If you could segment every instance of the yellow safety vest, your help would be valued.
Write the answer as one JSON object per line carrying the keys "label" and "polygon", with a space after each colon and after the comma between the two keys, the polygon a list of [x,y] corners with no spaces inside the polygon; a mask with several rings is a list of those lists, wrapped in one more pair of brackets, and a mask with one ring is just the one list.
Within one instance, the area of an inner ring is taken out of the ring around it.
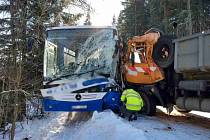
{"label": "yellow safety vest", "polygon": [[126,109],[134,111],[140,111],[144,104],[142,99],[139,93],[132,89],[127,89],[125,90],[124,90],[121,96],[121,100],[122,102],[126,101]]}

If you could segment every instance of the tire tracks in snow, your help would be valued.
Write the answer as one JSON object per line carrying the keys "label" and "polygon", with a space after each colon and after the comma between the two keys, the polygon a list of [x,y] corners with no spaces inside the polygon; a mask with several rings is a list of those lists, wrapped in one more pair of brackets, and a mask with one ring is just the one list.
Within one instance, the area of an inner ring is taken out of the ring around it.
{"label": "tire tracks in snow", "polygon": [[66,113],[61,113],[51,116],[54,117],[53,119],[49,121],[47,126],[44,126],[39,130],[40,134],[40,138],[43,140],[50,140],[50,138],[54,135],[58,134],[58,133],[62,132],[63,128],[64,129],[68,115],[68,113],[64,112]]}
{"label": "tire tracks in snow", "polygon": [[162,109],[158,109],[156,116],[161,120],[165,122],[168,121],[166,122],[171,122],[181,124],[190,124],[196,126],[202,127],[206,129],[210,129],[210,119],[208,118],[204,118],[206,117],[199,116],[195,114],[189,113],[180,113],[176,111],[174,111],[169,115],[165,112],[166,111]]}

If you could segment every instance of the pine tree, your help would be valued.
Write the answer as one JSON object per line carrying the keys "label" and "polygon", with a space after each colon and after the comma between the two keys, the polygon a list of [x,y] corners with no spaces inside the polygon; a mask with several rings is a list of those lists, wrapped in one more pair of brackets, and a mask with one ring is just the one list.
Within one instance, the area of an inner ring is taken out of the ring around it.
{"label": "pine tree", "polygon": [[[167,34],[177,34],[179,37],[189,35],[193,33],[199,32],[210,28],[210,0],[203,0],[199,1],[193,0],[124,0],[121,4],[125,7],[120,13],[118,20],[118,27],[119,31],[123,37],[127,38],[131,37],[135,35],[143,34],[146,30],[152,27],[157,28],[161,30]],[[174,29],[173,24],[176,23],[177,27],[178,28]]]}
{"label": "pine tree", "polygon": [[12,122],[11,135],[11,139],[15,138],[14,137],[15,124],[16,120],[22,118],[19,116],[23,116],[25,105],[26,100],[24,91],[28,92],[30,97],[35,95],[39,93],[39,89],[42,88],[43,68],[43,57],[46,23],[50,24],[51,26],[55,26],[62,22],[72,25],[75,25],[77,20],[81,17],[81,14],[64,13],[63,10],[65,8],[69,5],[77,5],[83,8],[87,7],[86,4],[87,4],[85,0],[51,0],[47,1],[39,0],[4,0],[0,5],[0,12],[4,14],[0,18],[0,83],[1,88],[0,92],[4,91],[4,95],[0,93],[0,127],[8,121]]}
{"label": "pine tree", "polygon": [[125,38],[127,39],[132,36],[137,35],[143,34],[148,28],[148,22],[147,24],[148,18],[148,14],[147,10],[145,6],[146,5],[145,0],[126,0],[122,2],[123,7],[124,5],[124,10],[121,11],[119,16],[118,19],[118,23],[117,25],[121,35]]}
{"label": "pine tree", "polygon": [[112,24],[114,27],[116,24],[116,19],[115,15],[113,15]]}

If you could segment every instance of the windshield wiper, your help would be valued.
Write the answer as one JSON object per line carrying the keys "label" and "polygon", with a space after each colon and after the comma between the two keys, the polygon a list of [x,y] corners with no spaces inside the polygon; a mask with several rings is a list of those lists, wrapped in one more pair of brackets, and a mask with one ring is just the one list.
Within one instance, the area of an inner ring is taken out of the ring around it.
{"label": "windshield wiper", "polygon": [[55,81],[60,80],[62,79],[60,78],[63,78],[71,76],[78,75],[78,76],[91,72],[95,73],[93,72],[95,71],[103,68],[106,66],[104,66],[94,69],[84,72],[78,73],[69,74],[60,76],[54,79],[47,82],[46,85],[47,85]]}

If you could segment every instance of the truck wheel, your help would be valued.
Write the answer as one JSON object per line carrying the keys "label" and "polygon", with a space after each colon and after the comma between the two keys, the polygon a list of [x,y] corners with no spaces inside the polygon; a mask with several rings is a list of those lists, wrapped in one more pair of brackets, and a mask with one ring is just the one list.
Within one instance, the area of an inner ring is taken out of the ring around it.
{"label": "truck wheel", "polygon": [[143,114],[151,116],[155,115],[156,111],[156,105],[154,97],[150,95],[143,93],[140,94],[144,102],[144,105],[141,111]]}
{"label": "truck wheel", "polygon": [[162,68],[166,68],[168,67],[173,63],[174,59],[174,53],[175,49],[173,45],[172,41],[169,37],[165,36],[160,36],[160,37],[158,41],[154,46],[153,51],[153,58],[156,64],[160,66]]}
{"label": "truck wheel", "polygon": [[179,107],[176,105],[174,105],[174,110],[175,108],[178,112],[183,113],[188,113],[192,110],[189,110],[183,109]]}

